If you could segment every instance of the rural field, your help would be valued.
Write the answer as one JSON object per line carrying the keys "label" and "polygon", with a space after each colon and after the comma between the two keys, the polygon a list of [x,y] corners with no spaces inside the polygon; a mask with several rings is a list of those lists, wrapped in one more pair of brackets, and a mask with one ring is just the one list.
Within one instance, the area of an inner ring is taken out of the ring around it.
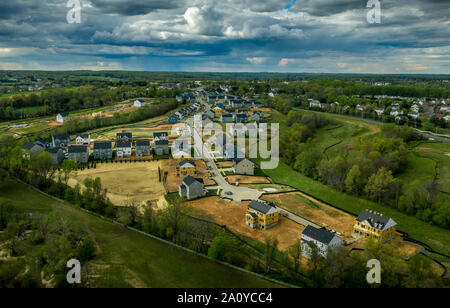
{"label": "rural field", "polygon": [[133,200],[143,203],[149,201],[155,203],[160,207],[164,207],[166,203],[164,196],[166,193],[162,182],[159,181],[158,167],[162,166],[161,160],[151,162],[137,162],[107,163],[97,164],[97,168],[93,169],[86,169],[77,171],[76,177],[69,179],[69,185],[73,187],[78,184],[83,185],[83,181],[87,178],[100,178],[103,186],[109,191],[107,195],[114,204],[120,206],[126,205]]}
{"label": "rural field", "polygon": [[278,247],[279,250],[285,250],[290,246],[295,244],[301,236],[304,229],[303,226],[281,216],[278,224],[272,228],[267,230],[253,229],[247,226],[245,222],[245,218],[248,202],[244,202],[240,205],[230,202],[222,200],[218,197],[215,196],[187,202],[194,210],[195,216],[211,221],[221,225],[225,225],[234,232],[256,240],[260,242],[264,243],[266,237],[273,237],[277,238],[279,242]]}
{"label": "rural field", "polygon": [[[9,201],[19,213],[29,213],[46,214],[53,212],[66,218],[74,228],[79,228],[88,232],[94,241],[97,248],[95,259],[89,262],[91,287],[108,287],[121,288],[138,287],[161,288],[228,288],[232,287],[255,288],[275,288],[280,286],[274,283],[223,265],[172,246],[84,212],[77,208],[47,197],[20,183],[12,181],[8,181],[0,184],[0,201]],[[36,254],[41,246],[35,245],[29,252],[30,257]],[[217,279],[218,275],[222,279]]]}

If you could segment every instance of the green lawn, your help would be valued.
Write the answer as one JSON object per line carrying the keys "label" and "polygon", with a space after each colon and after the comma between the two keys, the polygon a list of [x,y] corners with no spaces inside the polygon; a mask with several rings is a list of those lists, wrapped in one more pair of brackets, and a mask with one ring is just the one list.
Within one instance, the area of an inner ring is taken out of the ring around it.
{"label": "green lawn", "polygon": [[0,186],[0,201],[9,200],[18,211],[25,212],[46,213],[54,211],[67,218],[70,223],[81,228],[90,234],[99,247],[96,258],[92,262],[93,273],[99,277],[94,280],[94,287],[177,287],[181,288],[200,287],[204,288],[239,287],[272,288],[280,286],[271,282],[217,263],[213,261],[193,254],[104,220],[84,212],[75,207],[51,199],[19,183],[8,181]]}
{"label": "green lawn", "polygon": [[391,217],[399,224],[399,230],[406,232],[413,238],[427,244],[436,251],[450,255],[450,230],[446,230],[419,220],[413,216],[408,215],[386,206],[378,204],[343,193],[305,176],[295,171],[281,162],[277,169],[271,170],[265,170],[266,175],[270,176],[275,183],[290,185],[333,205],[357,215],[364,209],[371,209]]}

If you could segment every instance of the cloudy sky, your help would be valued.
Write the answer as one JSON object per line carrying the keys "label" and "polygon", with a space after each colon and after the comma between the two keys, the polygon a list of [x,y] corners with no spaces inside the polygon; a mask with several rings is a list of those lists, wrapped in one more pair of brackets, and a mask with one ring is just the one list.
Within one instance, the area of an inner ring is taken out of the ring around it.
{"label": "cloudy sky", "polygon": [[164,71],[277,72],[374,73],[450,73],[450,0],[381,0],[381,24],[370,24],[366,17],[371,8],[366,8],[367,0],[81,0],[81,22],[69,24],[67,20],[68,0],[2,0],[0,4],[0,69],[7,70],[21,69],[56,70],[131,70]]}

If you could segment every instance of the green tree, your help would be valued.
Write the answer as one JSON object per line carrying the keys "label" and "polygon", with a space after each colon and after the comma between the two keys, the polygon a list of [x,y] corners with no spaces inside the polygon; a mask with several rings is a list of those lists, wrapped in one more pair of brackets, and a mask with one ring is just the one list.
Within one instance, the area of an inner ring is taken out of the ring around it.
{"label": "green tree", "polygon": [[345,181],[345,185],[346,189],[349,193],[359,196],[363,188],[363,185],[362,174],[358,165],[354,165],[350,170],[347,175]]}
{"label": "green tree", "polygon": [[226,248],[226,241],[224,237],[220,236],[215,236],[212,241],[210,246],[208,250],[208,256],[211,258],[219,260],[225,260]]}

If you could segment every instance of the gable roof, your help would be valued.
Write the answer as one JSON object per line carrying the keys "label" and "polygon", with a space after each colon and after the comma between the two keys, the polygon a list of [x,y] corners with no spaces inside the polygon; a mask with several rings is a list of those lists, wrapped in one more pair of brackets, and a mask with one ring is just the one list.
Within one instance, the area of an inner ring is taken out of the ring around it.
{"label": "gable roof", "polygon": [[77,134],[77,139],[79,137],[83,139],[87,139],[91,137],[90,136],[89,134],[79,134],[78,136]]}
{"label": "gable roof", "polygon": [[183,184],[187,187],[188,187],[197,182],[201,183],[203,186],[204,184],[203,180],[199,178],[195,178],[189,175],[190,176],[185,177],[183,181]]}
{"label": "gable roof", "polygon": [[132,142],[130,141],[117,141],[116,144],[116,148],[131,148],[132,146]]}
{"label": "gable roof", "polygon": [[53,136],[54,140],[70,140],[70,136],[67,134],[63,134],[61,135],[55,135]]}
{"label": "gable roof", "polygon": [[246,158],[236,158],[234,159],[233,160],[233,165],[236,165],[244,161],[248,161],[249,162],[254,166],[254,163],[250,160]]}
{"label": "gable roof", "polygon": [[168,133],[166,132],[155,132],[154,134],[153,132],[153,137],[156,138],[164,137],[168,137]]}
{"label": "gable roof", "polygon": [[62,116],[63,117],[68,117],[69,115],[69,113],[67,112],[63,112],[65,113],[59,113],[58,115]]}
{"label": "gable roof", "polygon": [[27,150],[31,150],[35,147],[37,146],[38,147],[43,148],[43,147],[37,144],[30,142],[28,143],[23,146],[22,145],[22,149]]}
{"label": "gable roof", "polygon": [[362,211],[360,215],[357,217],[357,221],[362,222],[366,221],[368,222],[370,226],[383,231],[391,227],[396,225],[397,223],[389,217],[366,209]]}
{"label": "gable roof", "polygon": [[137,148],[139,146],[150,146],[150,140],[137,140],[136,143]]}
{"label": "gable roof", "polygon": [[[188,165],[192,165],[192,167],[195,167],[196,166],[194,161],[192,160],[186,159],[182,161],[179,164],[179,166],[183,167],[184,166],[190,164]],[[188,167],[190,166],[185,166]]]}
{"label": "gable roof", "polygon": [[94,150],[99,149],[112,149],[112,142],[104,141],[106,142],[94,142]]}
{"label": "gable roof", "polygon": [[76,145],[74,146],[69,146],[68,149],[68,153],[83,153],[88,152],[88,147],[86,146],[80,145]]}
{"label": "gable roof", "polygon": [[45,151],[51,154],[56,154],[62,150],[59,148],[51,148],[49,149],[48,149]]}
{"label": "gable roof", "polygon": [[116,136],[117,139],[125,138],[132,139],[132,133],[128,133],[122,132],[124,133],[117,133]]}
{"label": "gable roof", "polygon": [[253,209],[264,214],[270,214],[278,211],[273,203],[265,202],[258,200],[252,200],[250,204],[248,206]]}
{"label": "gable roof", "polygon": [[164,145],[168,145],[169,141],[168,143],[168,140],[155,140],[154,142],[156,146]]}
{"label": "gable roof", "polygon": [[310,225],[308,225],[304,230],[302,234],[324,244],[329,244],[333,239],[336,235],[334,232],[330,231],[323,227],[321,228],[316,228]]}

